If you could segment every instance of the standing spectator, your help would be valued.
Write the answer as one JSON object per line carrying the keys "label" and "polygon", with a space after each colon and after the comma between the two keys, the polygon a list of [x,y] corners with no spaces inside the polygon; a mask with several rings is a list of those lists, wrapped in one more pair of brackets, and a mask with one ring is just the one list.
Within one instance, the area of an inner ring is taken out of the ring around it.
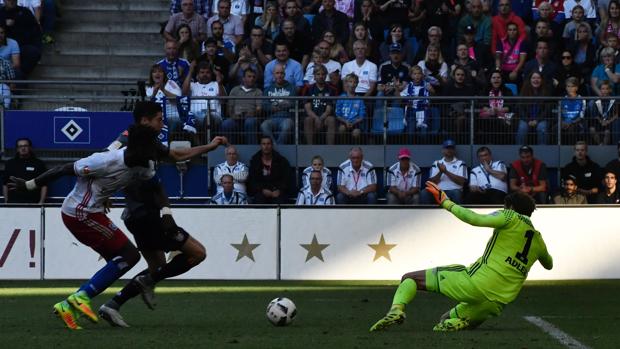
{"label": "standing spectator", "polygon": [[596,204],[620,204],[620,193],[617,189],[617,177],[618,177],[614,171],[607,169],[604,174],[604,183],[605,191],[598,194]]}
{"label": "standing spectator", "polygon": [[285,42],[290,50],[290,57],[296,61],[301,63],[303,70],[308,65],[310,58],[310,52],[312,48],[311,41],[300,32],[296,30],[295,24],[292,20],[288,19],[283,21],[280,34],[276,38],[275,42]]}
{"label": "standing spectator", "polygon": [[217,165],[213,171],[213,179],[216,185],[216,192],[220,193],[225,190],[223,180],[226,175],[231,177],[233,181],[234,191],[245,194],[247,193],[246,183],[249,173],[249,169],[246,164],[243,163],[238,160],[238,153],[237,148],[233,145],[229,145],[224,149],[226,161]]}
{"label": "standing spectator", "polygon": [[608,162],[605,167],[606,170],[610,170],[616,174],[617,179],[620,175],[620,140],[617,145],[617,147],[618,157],[615,159]]}
{"label": "standing spectator", "polygon": [[[574,62],[578,67],[582,76],[589,76],[592,72],[593,69],[596,64],[596,47],[592,40],[592,33],[590,27],[587,23],[582,23],[577,26],[575,34],[575,40],[571,42],[567,45],[568,50],[569,50],[574,58]],[[615,56],[615,49],[614,51],[614,58]]]}
{"label": "standing spectator", "polygon": [[193,37],[191,29],[188,25],[184,24],[177,29],[176,35],[178,38],[178,43],[179,57],[184,59],[191,63],[199,58],[200,54],[200,45],[197,40]]}
{"label": "standing spectator", "polygon": [[333,101],[320,98],[321,97],[336,96],[335,89],[326,83],[327,69],[324,65],[318,64],[313,67],[315,84],[305,86],[302,95],[310,97],[320,97],[318,98],[307,99],[304,103],[304,108],[306,115],[304,122],[304,133],[307,145],[314,144],[315,136],[322,130],[326,129],[326,143],[333,146],[335,142],[335,137],[336,121],[334,115]]}
{"label": "standing spectator", "polygon": [[310,175],[312,171],[317,171],[322,174],[322,179],[321,184],[324,188],[329,189],[331,188],[333,179],[331,170],[324,166],[324,161],[322,157],[317,155],[312,158],[311,162],[311,166],[305,168],[302,172],[302,186],[306,187],[310,185]]}
{"label": "standing spectator", "polygon": [[301,189],[299,193],[296,201],[296,205],[334,205],[334,199],[333,195],[329,189],[321,185],[322,180],[323,178],[321,172],[317,170],[312,170],[309,175],[309,185]]}
{"label": "standing spectator", "polygon": [[557,74],[557,66],[554,62],[550,60],[549,45],[545,39],[539,39],[536,43],[536,53],[534,58],[526,62],[523,68],[523,78],[529,77],[531,73],[535,71],[539,73],[544,79],[549,91],[551,91],[557,84],[556,76]]}
{"label": "standing spectator", "polygon": [[236,45],[240,42],[244,34],[243,24],[241,18],[231,13],[231,0],[219,0],[218,5],[218,14],[215,15],[208,19],[207,23],[208,37],[212,36],[211,24],[215,21],[222,22],[224,31],[223,34],[224,39],[231,41]]}
{"label": "standing spectator", "polygon": [[256,71],[248,67],[244,72],[242,84],[233,88],[229,95],[230,99],[227,105],[228,109],[228,118],[222,122],[222,130],[224,134],[229,135],[228,139],[239,138],[231,136],[235,133],[240,133],[243,129],[247,144],[257,144],[258,121],[262,111],[262,101],[259,99],[235,99],[235,97],[258,97],[263,95],[262,91],[255,86],[256,82]]}
{"label": "standing spectator", "polygon": [[181,5],[182,11],[171,16],[164,30],[164,36],[167,41],[175,41],[181,38],[175,35],[182,25],[188,25],[194,39],[200,42],[206,40],[206,24],[205,19],[194,11],[194,7],[193,0],[182,0]]}
{"label": "standing spectator", "polygon": [[274,83],[267,87],[263,94],[273,98],[263,101],[264,104],[263,109],[267,115],[260,127],[263,134],[268,136],[275,140],[275,133],[277,133],[277,144],[289,144],[290,138],[294,124],[290,111],[296,101],[289,99],[281,99],[278,97],[288,97],[297,95],[295,87],[289,81],[285,80],[285,68],[281,63],[277,63],[273,69]]}
{"label": "standing spectator", "polygon": [[[448,139],[442,143],[442,159],[434,161],[430,169],[429,179],[428,180],[438,185],[440,189],[444,191],[455,203],[461,203],[463,196],[463,188],[467,181],[467,174],[468,170],[466,164],[461,160],[456,157],[455,141]],[[434,196],[425,189],[421,192],[420,201],[423,204],[435,204]]]}
{"label": "standing spectator", "polygon": [[353,47],[355,55],[355,59],[344,64],[342,68],[341,77],[343,79],[350,74],[355,74],[358,78],[359,81],[355,90],[355,94],[359,96],[372,96],[375,92],[377,81],[377,66],[366,58],[366,53],[367,47],[364,41],[359,40],[354,43]]}
{"label": "standing spectator", "polygon": [[223,189],[211,198],[210,204],[215,205],[244,205],[248,204],[247,197],[244,193],[237,191],[234,187],[233,183],[234,179],[233,175],[229,174],[222,174],[220,182],[221,186],[218,187]]}
{"label": "standing spectator", "polygon": [[603,80],[609,80],[612,84],[613,95],[617,95],[620,89],[620,64],[615,63],[615,50],[609,47],[601,50],[601,64],[594,69],[590,80],[590,86],[593,93],[597,96],[601,95],[599,87]]}
{"label": "standing spectator", "polygon": [[264,89],[267,90],[274,82],[274,72],[275,66],[279,64],[285,68],[285,79],[299,91],[303,85],[303,70],[301,64],[297,61],[291,58],[290,57],[290,51],[287,43],[283,42],[277,42],[275,45],[275,58],[267,64],[265,68],[264,85]]}
{"label": "standing spectator", "polygon": [[[530,131],[536,131],[537,144],[543,145],[548,143],[548,125],[552,116],[552,105],[542,98],[534,101],[526,101],[518,105],[518,126],[516,138],[516,144],[528,144],[528,135]],[[526,78],[521,89],[520,96],[527,97],[547,97],[551,96],[549,84],[545,84],[545,77],[534,69]]]}
{"label": "standing spectator", "polygon": [[14,158],[10,159],[6,162],[5,167],[3,186],[4,203],[34,203],[43,204],[47,196],[47,186],[42,186],[36,190],[22,191],[9,191],[7,185],[10,181],[11,177],[21,178],[25,180],[32,180],[47,171],[46,167],[43,161],[37,158],[32,149],[32,141],[27,138],[19,138],[16,142],[16,153]]}
{"label": "standing spectator", "polygon": [[497,41],[495,57],[495,68],[501,71],[503,76],[504,81],[519,85],[521,81],[521,71],[525,64],[527,58],[528,46],[524,37],[519,37],[517,24],[511,22],[507,24],[506,32],[508,34]]}
{"label": "standing spectator", "polygon": [[474,41],[487,47],[490,47],[492,30],[491,19],[483,13],[481,0],[471,0],[469,8],[469,12],[459,20],[457,32],[457,39],[462,38],[467,27],[470,26],[475,29]]}
{"label": "standing spectator", "polygon": [[577,183],[577,179],[573,175],[569,175],[563,178],[563,187],[561,192],[553,197],[553,203],[557,205],[586,205],[588,202],[585,196],[578,192],[579,188]]}
{"label": "standing spectator", "polygon": [[430,130],[435,135],[439,130],[439,119],[438,114],[433,111],[437,108],[431,108],[430,101],[427,97],[434,94],[434,90],[431,84],[424,79],[424,75],[421,66],[415,65],[409,69],[410,81],[404,87],[400,94],[401,96],[410,97],[406,101],[405,112],[406,124],[406,133],[412,136],[418,132],[424,139]]}
{"label": "standing spectator", "polygon": [[21,63],[18,78],[27,77],[38,63],[41,57],[42,47],[42,38],[41,29],[39,24],[31,11],[24,7],[17,5],[17,0],[4,0],[4,7],[0,7],[0,23],[6,25],[6,36],[15,40],[18,44],[20,49]]}
{"label": "standing spectator", "polygon": [[387,204],[391,205],[408,204],[418,204],[421,184],[421,169],[415,163],[411,162],[411,152],[406,148],[401,148],[397,157],[399,161],[389,167],[387,177],[387,183],[388,191],[386,195],[387,199]]}
{"label": "standing spectator", "polygon": [[599,192],[599,187],[602,181],[602,175],[600,166],[589,158],[587,154],[588,147],[586,142],[582,141],[577,141],[574,147],[574,156],[571,162],[567,164],[562,168],[561,173],[562,178],[566,179],[570,176],[573,176],[578,187],[578,193],[584,195],[589,203],[594,203],[596,196]]}
{"label": "standing spectator", "polygon": [[248,184],[248,193],[253,194],[253,203],[258,204],[285,204],[287,201],[287,195],[289,187],[290,175],[290,165],[287,159],[273,149],[273,143],[271,137],[267,136],[262,136],[260,140],[260,150],[251,157]]}
{"label": "standing spectator", "polygon": [[534,198],[537,203],[542,204],[547,202],[547,188],[548,177],[546,164],[533,156],[533,150],[530,146],[524,145],[519,150],[519,159],[512,162],[509,174],[510,191],[519,191],[527,194]]}
{"label": "standing spectator", "polygon": [[335,36],[336,41],[342,45],[344,45],[349,36],[349,20],[346,14],[339,11],[335,8],[335,0],[322,0],[323,7],[323,11],[322,11],[314,17],[312,25],[312,35],[317,42],[325,32],[328,31],[332,32]]}
{"label": "standing spectator", "polygon": [[262,28],[267,38],[271,40],[275,40],[280,33],[280,17],[278,12],[277,3],[272,1],[270,1],[265,4],[265,8],[264,12],[260,16],[255,19],[254,25]]}
{"label": "standing spectator", "polygon": [[401,47],[401,52],[403,56],[404,60],[408,65],[412,65],[416,63],[415,58],[416,52],[414,52],[410,41],[405,38],[403,31],[403,27],[399,24],[392,24],[389,29],[389,33],[386,40],[382,42],[379,48],[381,62],[384,62],[390,59],[391,52],[393,44],[398,43]]}
{"label": "standing spectator", "polygon": [[498,42],[506,37],[508,33],[508,23],[514,23],[517,28],[517,39],[525,40],[526,36],[526,26],[522,19],[512,11],[510,0],[499,0],[498,9],[498,14],[492,17],[492,28],[491,49],[494,50],[498,47]]}
{"label": "standing spectator", "polygon": [[611,135],[613,128],[612,126],[618,118],[618,109],[614,99],[610,98],[612,92],[611,83],[608,81],[603,81],[600,85],[601,99],[595,100],[590,100],[588,108],[590,124],[589,127],[589,131],[592,141],[596,145],[609,145],[611,142]]}
{"label": "standing spectator", "polygon": [[569,78],[566,82],[566,96],[561,100],[560,107],[562,144],[567,144],[574,143],[576,138],[583,137],[585,130],[585,123],[584,119],[586,110],[586,100],[581,98],[581,97],[578,93],[578,84],[577,80],[573,78]]}
{"label": "standing spectator", "polygon": [[339,204],[376,204],[377,200],[377,178],[372,163],[363,159],[363,150],[359,147],[353,147],[349,153],[349,159],[339,165],[338,182],[338,193],[335,200]]}
{"label": "standing spectator", "polygon": [[178,44],[176,40],[169,41],[166,41],[164,48],[165,48],[165,57],[156,63],[162,67],[164,71],[167,79],[173,81],[176,85],[181,86],[187,75],[189,73],[190,63],[186,60],[178,57]]}
{"label": "standing spectator", "polygon": [[488,147],[484,146],[477,149],[477,154],[479,165],[473,168],[470,173],[469,190],[469,196],[467,201],[472,204],[502,204],[508,191],[508,178],[506,165],[501,161],[493,161],[491,151]]}
{"label": "standing spectator", "polygon": [[191,110],[200,125],[206,127],[205,119],[208,117],[209,123],[213,129],[218,129],[222,122],[222,109],[220,99],[214,98],[207,99],[193,98],[196,97],[217,97],[226,96],[226,91],[223,85],[223,78],[221,72],[217,71],[214,72],[207,62],[202,62],[198,65],[196,77],[195,81],[191,81],[191,77],[194,73],[196,69],[196,62],[191,62],[190,71],[183,84],[183,96],[192,96],[191,103]]}
{"label": "standing spectator", "polygon": [[365,129],[365,120],[367,115],[364,101],[360,99],[356,98],[355,90],[359,82],[357,75],[351,73],[344,77],[344,86],[345,92],[341,95],[345,98],[337,99],[335,115],[339,125],[338,128],[339,135],[350,134],[354,143],[359,143],[361,139],[361,134]]}

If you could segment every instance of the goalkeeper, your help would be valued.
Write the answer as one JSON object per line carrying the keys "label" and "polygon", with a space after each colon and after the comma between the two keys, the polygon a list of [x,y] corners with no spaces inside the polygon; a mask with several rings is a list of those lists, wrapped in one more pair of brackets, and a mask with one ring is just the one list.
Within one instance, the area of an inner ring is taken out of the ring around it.
{"label": "goalkeeper", "polygon": [[538,259],[545,269],[551,270],[554,262],[548,252],[542,236],[533,226],[530,217],[536,205],[530,196],[517,192],[512,193],[505,197],[503,209],[487,215],[481,215],[460,206],[451,201],[443,191],[429,180],[425,187],[440,205],[461,220],[471,225],[494,228],[493,234],[489,240],[482,256],[468,267],[461,265],[451,265],[411,272],[404,275],[394,296],[391,308],[385,317],[380,320],[370,328],[371,332],[385,329],[393,324],[401,324],[405,319],[405,306],[413,300],[418,290],[440,293],[459,303],[443,315],[433,331],[455,331],[475,328],[487,319],[499,315],[505,306],[516,299],[531,267]]}

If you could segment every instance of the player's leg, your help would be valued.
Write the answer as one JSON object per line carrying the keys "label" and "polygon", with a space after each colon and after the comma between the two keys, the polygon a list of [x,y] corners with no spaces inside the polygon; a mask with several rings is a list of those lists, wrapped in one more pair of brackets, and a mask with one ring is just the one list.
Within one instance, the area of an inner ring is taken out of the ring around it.
{"label": "player's leg", "polygon": [[477,327],[485,321],[493,317],[501,315],[504,305],[500,303],[486,300],[479,303],[469,303],[461,302],[442,316],[439,323],[432,329],[435,331],[456,331],[468,329],[473,329]]}

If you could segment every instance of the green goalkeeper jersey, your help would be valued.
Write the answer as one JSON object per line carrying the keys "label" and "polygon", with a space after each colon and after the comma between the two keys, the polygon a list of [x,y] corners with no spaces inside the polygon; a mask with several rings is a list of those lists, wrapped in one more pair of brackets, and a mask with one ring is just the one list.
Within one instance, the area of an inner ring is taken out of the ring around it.
{"label": "green goalkeeper jersey", "polygon": [[545,243],[540,233],[536,230],[528,217],[509,209],[499,210],[487,215],[481,215],[446,200],[443,206],[447,208],[459,219],[474,226],[481,226],[494,228],[493,234],[489,240],[482,256],[475,262],[467,268],[468,273],[475,284],[489,300],[496,301],[506,304],[514,300],[520,291],[531,267],[538,259],[545,269],[551,269],[553,265],[552,257],[548,253]]}

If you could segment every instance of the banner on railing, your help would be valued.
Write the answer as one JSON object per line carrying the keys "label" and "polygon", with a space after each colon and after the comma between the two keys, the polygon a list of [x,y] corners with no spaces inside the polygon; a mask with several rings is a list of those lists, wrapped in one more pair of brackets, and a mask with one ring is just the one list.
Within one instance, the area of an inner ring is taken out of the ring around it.
{"label": "banner on railing", "polygon": [[16,140],[23,137],[31,138],[35,148],[50,149],[102,149],[106,147],[124,130],[133,122],[131,112],[99,112],[77,111],[6,111],[4,117],[5,148],[14,148]]}
{"label": "banner on railing", "polygon": [[0,216],[0,279],[39,279],[41,271],[41,208],[2,208]]}

